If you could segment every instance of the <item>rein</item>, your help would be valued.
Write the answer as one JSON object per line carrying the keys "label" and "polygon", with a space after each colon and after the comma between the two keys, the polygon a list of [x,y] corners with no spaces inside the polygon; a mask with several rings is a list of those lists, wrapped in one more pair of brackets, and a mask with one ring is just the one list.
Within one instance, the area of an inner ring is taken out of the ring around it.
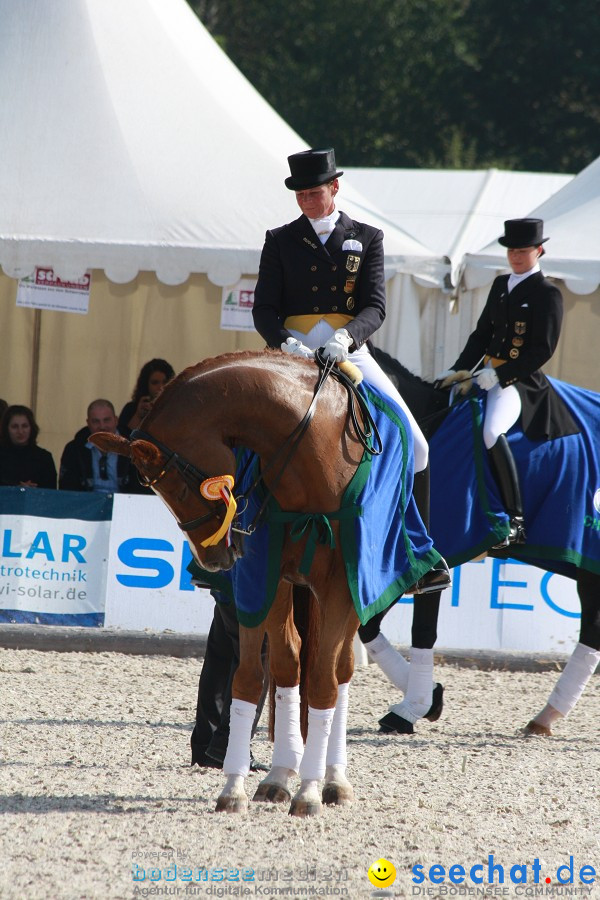
{"label": "rein", "polygon": [[[268,504],[310,424],[314,416],[319,396],[325,382],[333,374],[348,391],[351,420],[358,438],[365,450],[372,455],[380,455],[383,450],[382,441],[366,402],[353,383],[336,365],[334,360],[325,360],[318,350],[314,352],[319,368],[319,373],[310,405],[302,419],[287,438],[264,469],[252,482],[246,491],[234,498],[228,488],[222,484],[221,496],[214,500],[225,505],[226,513],[222,526],[206,543],[215,544],[230,530],[249,535],[255,531],[265,514]],[[130,441],[144,440],[155,446],[166,458],[166,462],[157,476],[151,479],[144,478],[142,483],[153,488],[174,467],[185,482],[207,502],[212,502],[203,494],[203,485],[214,478],[158,440],[148,432],[136,428],[131,434]],[[244,530],[234,521],[224,530],[224,523],[234,515],[229,510],[235,510],[240,501],[246,501],[241,509],[246,509],[250,497],[261,483],[265,490],[265,497],[251,523]],[[219,516],[220,511],[218,507],[188,522],[176,522],[182,531],[189,532]],[[266,488],[265,477],[276,469],[271,488]],[[238,480],[242,480],[253,458],[250,455]],[[357,403],[361,411],[364,425],[360,425],[356,410]],[[232,476],[217,476],[218,482]]]}

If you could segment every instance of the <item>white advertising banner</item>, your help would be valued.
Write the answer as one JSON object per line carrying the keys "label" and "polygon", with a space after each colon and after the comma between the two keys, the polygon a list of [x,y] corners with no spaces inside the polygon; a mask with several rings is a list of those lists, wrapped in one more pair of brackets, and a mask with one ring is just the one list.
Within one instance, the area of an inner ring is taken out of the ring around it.
{"label": "white advertising banner", "polygon": [[[115,495],[113,500],[102,495],[17,488],[0,488],[0,621],[51,624],[85,624],[125,630],[207,634],[212,620],[214,602],[208,590],[193,587],[187,569],[191,556],[186,538],[165,506],[154,496]],[[453,586],[442,593],[437,648],[570,653],[579,636],[580,606],[574,581],[513,560],[488,559],[465,564],[453,570]],[[383,621],[383,631],[393,643],[411,645],[412,598],[401,599]]]}
{"label": "white advertising banner", "polygon": [[104,618],[106,579],[112,498],[99,494],[89,495],[40,489],[2,488],[0,507],[1,556],[0,561],[0,621],[46,624],[101,625]]}
{"label": "white advertising banner", "polygon": [[110,542],[104,627],[132,630],[170,631],[182,633],[207,634],[212,621],[214,602],[208,590],[193,587],[186,568],[191,559],[188,542],[172,515],[158,498],[123,494],[114,496],[113,517]]}
{"label": "white advertising banner", "polygon": [[[436,647],[448,649],[471,649],[570,653],[578,639],[580,623],[580,606],[575,581],[511,559],[505,561],[487,558],[483,561],[466,563],[452,570],[453,585],[442,594]],[[391,642],[410,645],[410,629],[412,614],[412,601],[407,597],[408,602],[400,601],[384,619],[382,629]]]}
{"label": "white advertising banner", "polygon": [[82,314],[88,314],[91,280],[91,274],[87,273],[79,279],[72,281],[66,281],[59,278],[50,267],[37,267],[32,275],[22,279],[18,283],[16,303],[17,306]]}
{"label": "white advertising banner", "polygon": [[252,311],[254,303],[254,291],[256,284],[256,280],[242,279],[234,287],[223,288],[222,299],[221,322],[220,326],[222,330],[255,331],[252,315]]}

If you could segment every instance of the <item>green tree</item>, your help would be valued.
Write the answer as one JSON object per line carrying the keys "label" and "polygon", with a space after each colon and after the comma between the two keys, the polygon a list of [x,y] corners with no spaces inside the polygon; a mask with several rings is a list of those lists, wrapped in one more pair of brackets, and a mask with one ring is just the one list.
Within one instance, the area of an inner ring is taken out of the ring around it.
{"label": "green tree", "polygon": [[581,0],[575,8],[563,0],[547,0],[543,8],[529,0],[498,2],[494,0],[371,0],[368,6],[355,0],[297,0],[292,6],[269,0],[188,0],[234,62],[285,120],[312,146],[334,145],[340,165],[470,168],[485,166],[539,170],[577,171],[597,156],[600,133],[600,21],[594,0]]}

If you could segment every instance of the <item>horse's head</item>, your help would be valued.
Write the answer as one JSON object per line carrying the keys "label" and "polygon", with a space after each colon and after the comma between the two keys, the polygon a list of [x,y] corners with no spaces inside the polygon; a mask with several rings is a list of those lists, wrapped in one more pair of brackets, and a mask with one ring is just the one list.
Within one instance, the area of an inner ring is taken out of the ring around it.
{"label": "horse's head", "polygon": [[193,555],[200,566],[210,572],[230,569],[243,552],[241,535],[230,530],[235,511],[235,502],[233,498],[233,477],[229,475],[211,477],[149,435],[131,440],[111,433],[97,432],[88,439],[104,452],[110,452],[129,457],[140,473],[142,480],[158,495],[173,514],[179,526],[186,534]]}

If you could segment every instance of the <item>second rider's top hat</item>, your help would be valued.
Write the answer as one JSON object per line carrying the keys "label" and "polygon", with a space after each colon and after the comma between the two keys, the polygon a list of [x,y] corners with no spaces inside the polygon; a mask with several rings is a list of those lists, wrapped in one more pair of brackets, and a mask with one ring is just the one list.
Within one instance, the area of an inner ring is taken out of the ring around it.
{"label": "second rider's top hat", "polygon": [[288,157],[291,176],[285,179],[285,184],[288,189],[298,191],[325,184],[342,175],[343,171],[336,171],[335,155],[333,147],[326,149],[313,149],[297,153]]}
{"label": "second rider's top hat", "polygon": [[549,239],[543,236],[543,220],[532,218],[518,219],[508,220],[504,222],[505,233],[497,240],[500,244],[508,248],[515,249],[529,247],[537,247]]}

